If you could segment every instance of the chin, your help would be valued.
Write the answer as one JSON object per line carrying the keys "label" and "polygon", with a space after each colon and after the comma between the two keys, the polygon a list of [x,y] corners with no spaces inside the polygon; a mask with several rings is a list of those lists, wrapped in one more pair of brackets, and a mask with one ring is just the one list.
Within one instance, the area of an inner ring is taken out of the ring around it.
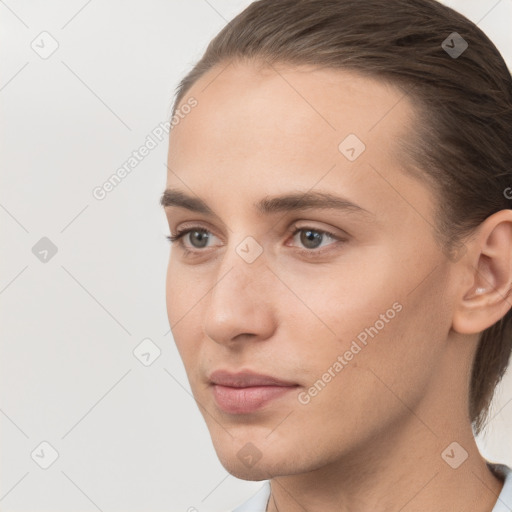
{"label": "chin", "polygon": [[250,481],[260,481],[269,479],[286,473],[286,471],[282,472],[284,468],[279,468],[280,464],[276,465],[262,459],[256,462],[252,466],[238,458],[236,453],[230,453],[228,454],[222,454],[219,457],[220,462],[227,472],[239,479]]}
{"label": "chin", "polygon": [[249,468],[241,464],[231,460],[227,463],[221,462],[226,471],[236,478],[248,481],[260,481],[269,479],[277,475],[271,473],[262,465],[258,465],[252,468]]}
{"label": "chin", "polygon": [[286,443],[276,443],[272,444],[268,443],[263,447],[264,441],[260,443],[261,451],[256,445],[249,441],[241,443],[232,439],[230,442],[214,443],[214,447],[219,460],[228,473],[242,480],[255,481],[267,480],[275,477],[296,474],[306,471],[318,461],[308,461],[308,454],[298,453],[296,449]]}

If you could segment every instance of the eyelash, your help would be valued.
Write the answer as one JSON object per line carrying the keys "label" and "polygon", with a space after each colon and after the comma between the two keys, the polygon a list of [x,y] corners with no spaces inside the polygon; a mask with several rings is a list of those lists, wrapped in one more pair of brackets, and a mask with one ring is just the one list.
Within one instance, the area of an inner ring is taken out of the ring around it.
{"label": "eyelash", "polygon": [[[177,231],[176,235],[165,236],[166,238],[171,244],[178,241],[186,257],[190,254],[197,254],[201,252],[201,249],[197,250],[189,250],[183,243],[182,238],[189,233],[192,232],[210,233],[210,231],[204,228],[198,226]],[[297,233],[304,231],[311,231],[325,235],[326,235],[336,241],[343,242],[344,240],[328,231],[305,226],[303,227],[296,227],[296,228],[291,235],[292,239]],[[314,257],[318,255],[323,255],[325,251],[321,249],[320,250],[314,249],[297,249],[297,252],[307,257]]]}

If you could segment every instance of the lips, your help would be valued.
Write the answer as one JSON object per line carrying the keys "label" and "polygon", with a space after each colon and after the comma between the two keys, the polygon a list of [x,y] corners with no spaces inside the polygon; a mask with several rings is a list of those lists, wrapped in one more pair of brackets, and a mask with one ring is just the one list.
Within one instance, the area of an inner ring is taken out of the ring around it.
{"label": "lips", "polygon": [[246,414],[254,412],[261,408],[270,402],[275,400],[288,394],[298,386],[298,384],[271,376],[256,373],[248,370],[235,373],[224,370],[217,370],[211,374],[209,378],[213,395],[218,407],[225,412],[231,414]]}
{"label": "lips", "polygon": [[224,370],[217,370],[210,375],[209,380],[214,384],[238,388],[256,386],[295,386],[298,384],[291,382],[282,380],[271,376],[260,374],[247,370],[236,373],[234,373]]}

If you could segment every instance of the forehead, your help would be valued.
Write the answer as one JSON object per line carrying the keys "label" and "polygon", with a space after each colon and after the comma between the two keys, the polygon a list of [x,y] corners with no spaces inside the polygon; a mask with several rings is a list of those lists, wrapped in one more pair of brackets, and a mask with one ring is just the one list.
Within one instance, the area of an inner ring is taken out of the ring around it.
{"label": "forehead", "polygon": [[[355,185],[369,193],[379,194],[384,201],[383,185],[385,181],[394,183],[400,159],[397,141],[410,133],[414,111],[409,99],[403,91],[387,83],[346,70],[314,68],[310,66],[291,66],[232,63],[215,66],[198,80],[183,97],[177,110],[193,96],[197,103],[170,132],[168,187],[187,188],[204,197],[214,192],[219,204],[226,200],[233,200],[233,191],[238,190],[255,198],[274,193],[279,189],[289,190],[291,185],[306,191],[318,184],[324,188],[331,188],[356,193]],[[356,159],[347,158],[346,145],[355,147]],[[385,191],[391,196],[397,192]]]}
{"label": "forehead", "polygon": [[170,136],[171,157],[201,158],[201,154],[234,157],[240,152],[251,150],[251,157],[263,150],[270,159],[275,151],[292,159],[302,159],[310,153],[338,156],[339,144],[350,134],[355,134],[369,149],[373,147],[390,154],[395,147],[397,138],[407,132],[410,121],[411,106],[408,99],[401,90],[375,78],[369,78],[352,71],[287,65],[230,62],[217,65],[204,75],[191,87],[178,106],[178,110],[192,96],[199,102],[172,130]]}

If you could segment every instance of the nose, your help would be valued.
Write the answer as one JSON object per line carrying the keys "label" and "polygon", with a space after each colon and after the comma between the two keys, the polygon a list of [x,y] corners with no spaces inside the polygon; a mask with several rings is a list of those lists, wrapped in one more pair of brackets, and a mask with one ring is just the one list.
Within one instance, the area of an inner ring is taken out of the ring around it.
{"label": "nose", "polygon": [[244,339],[261,340],[269,338],[275,330],[276,322],[272,289],[272,273],[265,264],[264,252],[254,261],[248,263],[234,248],[230,248],[224,253],[222,263],[216,267],[217,271],[210,293],[205,297],[206,305],[203,318],[205,334],[216,343],[234,346]]}

